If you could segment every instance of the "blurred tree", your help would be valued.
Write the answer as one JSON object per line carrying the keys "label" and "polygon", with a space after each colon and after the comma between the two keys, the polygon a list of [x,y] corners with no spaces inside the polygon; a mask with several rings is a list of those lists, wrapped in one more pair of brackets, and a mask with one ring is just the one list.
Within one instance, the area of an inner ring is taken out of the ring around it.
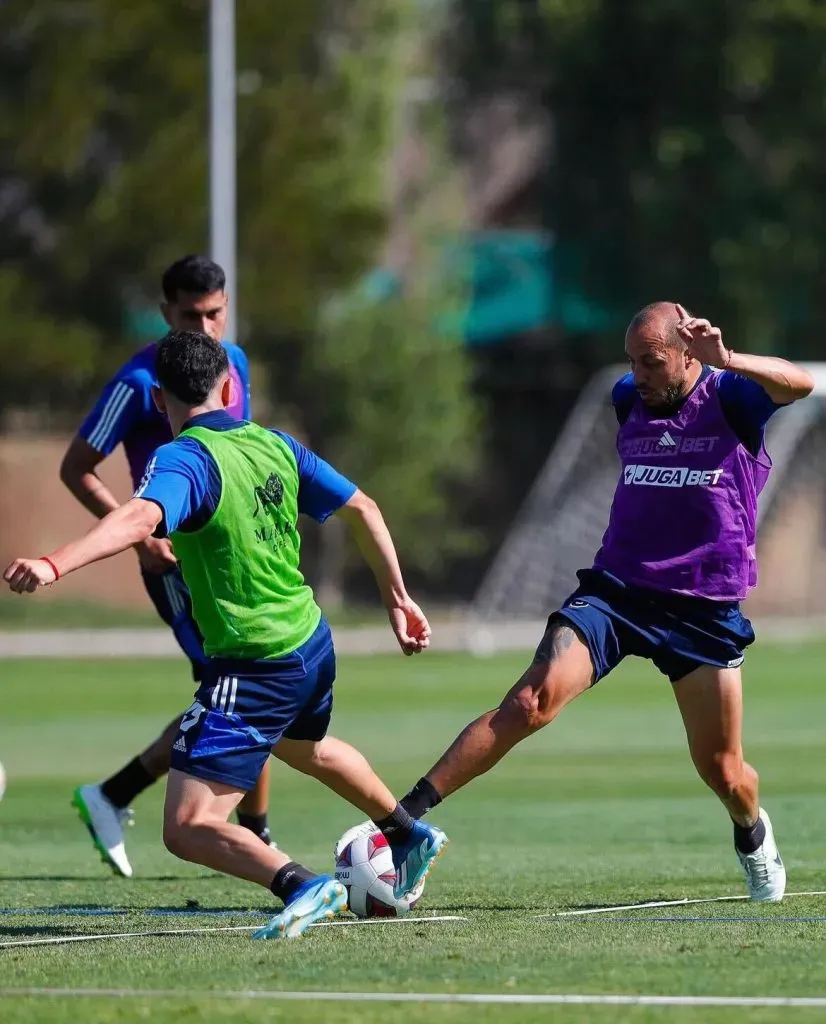
{"label": "blurred tree", "polygon": [[[449,512],[440,490],[455,470],[468,467],[472,422],[460,347],[429,342],[422,309],[407,300],[317,332],[318,312],[331,295],[344,292],[374,263],[389,222],[388,165],[397,142],[398,116],[410,69],[406,47],[422,26],[416,0],[237,0],[239,279],[242,334],[254,358],[265,366],[278,422],[285,421],[392,507],[392,524],[410,561],[431,569],[458,534],[450,519],[435,529],[436,514]],[[0,6],[0,253],[0,315],[4,320],[3,353],[14,368],[0,393],[20,405],[43,401],[73,412],[150,324],[161,269],[183,252],[205,250],[208,234],[206,11],[204,0],[159,4],[152,0],[11,0]],[[427,379],[437,357],[444,382]]]}
{"label": "blurred tree", "polygon": [[[374,273],[363,287],[326,311],[309,368],[320,386],[314,417],[335,461],[353,473],[362,487],[380,500],[405,564],[414,568],[432,584],[447,586],[453,560],[474,548],[477,537],[461,524],[467,521],[463,495],[478,466],[479,435],[469,359],[458,333],[436,328],[465,305],[463,275],[448,272],[446,240],[466,226],[448,154],[447,129],[435,82],[431,40],[438,28],[437,12],[419,3],[397,4],[397,18],[387,39],[374,35],[368,45],[351,46],[341,62],[348,98],[348,154],[355,167],[373,168],[372,175],[361,174],[362,196],[382,206],[389,194],[390,239],[386,259],[395,272],[386,278]],[[329,604],[340,594],[340,571],[348,562],[341,532],[327,526],[321,536],[325,546],[323,592]]]}
{"label": "blurred tree", "polygon": [[[104,332],[113,349],[123,338],[125,312],[156,300],[159,271],[182,251],[203,250],[207,242],[207,133],[206,4],[197,0],[162,6],[149,0],[44,0],[35,7],[21,0],[0,6],[0,94],[0,188],[4,262],[11,260],[32,283],[42,307],[59,317],[80,317]],[[368,264],[384,223],[382,207],[359,196],[358,170],[346,156],[346,92],[334,62],[323,51],[326,5],[319,0],[238,0],[240,307],[261,351],[272,337],[310,329],[321,294],[346,284]],[[361,15],[374,33],[388,30],[379,18],[370,20],[375,0],[341,0],[340,7]]]}
{"label": "blurred tree", "polygon": [[744,345],[759,349],[784,347],[791,354],[817,356],[826,319],[826,293],[820,284],[826,268],[826,209],[821,185],[826,176],[826,108],[821,101],[826,85],[826,8],[815,0],[732,0],[672,0],[657,5],[641,0],[457,0],[458,19],[451,52],[464,100],[501,89],[520,89],[539,97],[554,118],[556,154],[546,180],[545,225],[555,231],[560,288],[567,274],[585,282],[596,302],[627,311],[655,297],[678,297],[720,319]]}
{"label": "blurred tree", "polygon": [[[411,296],[357,309],[328,327],[319,354],[331,457],[351,472],[362,488],[378,499],[396,539],[403,562],[424,573],[431,583],[445,584],[452,558],[473,549],[475,536],[459,524],[465,519],[456,512],[463,509],[460,487],[474,477],[478,462],[478,428],[468,380],[468,357],[459,338],[433,337],[431,304]],[[334,575],[326,576],[327,600],[334,600],[338,585]],[[337,537],[327,527],[322,535],[335,553]],[[326,560],[333,569],[337,558]]]}

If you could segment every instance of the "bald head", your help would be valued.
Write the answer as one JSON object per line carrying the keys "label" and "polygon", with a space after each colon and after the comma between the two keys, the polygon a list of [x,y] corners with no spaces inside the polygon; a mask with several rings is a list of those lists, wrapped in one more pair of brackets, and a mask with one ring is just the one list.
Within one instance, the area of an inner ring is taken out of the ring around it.
{"label": "bald head", "polygon": [[633,372],[635,385],[644,403],[653,408],[668,407],[678,402],[692,387],[701,369],[700,365],[690,356],[687,346],[676,330],[681,318],[675,303],[656,302],[643,307],[631,320],[625,335],[625,349]]}
{"label": "bald head", "polygon": [[659,301],[647,305],[637,312],[632,319],[626,331],[626,338],[633,333],[639,336],[648,337],[670,347],[674,347],[681,351],[685,349],[685,343],[677,332],[677,326],[680,321],[680,316],[675,303]]}

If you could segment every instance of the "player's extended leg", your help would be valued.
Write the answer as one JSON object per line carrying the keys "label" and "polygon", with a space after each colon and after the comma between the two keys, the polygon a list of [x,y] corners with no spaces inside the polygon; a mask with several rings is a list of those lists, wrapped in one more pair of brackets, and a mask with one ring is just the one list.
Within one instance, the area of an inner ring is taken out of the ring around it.
{"label": "player's extended leg", "polygon": [[319,740],[300,740],[283,737],[273,749],[274,756],[295,769],[315,778],[370,817],[375,826],[383,832],[390,846],[396,871],[395,895],[398,900],[421,886],[435,858],[442,852],[448,841],[441,829],[413,820],[357,749],[329,735]]}
{"label": "player's extended leg", "polygon": [[[173,745],[177,736],[181,719],[179,715],[166,726],[160,735],[144,750],[102,783],[82,785],[75,789],[72,801],[104,862],[126,878],[134,873],[125,851],[125,826],[132,823],[132,814],[129,808],[134,799],[169,771]],[[147,593],[161,618],[171,629],[181,649],[192,665],[194,680],[200,680],[206,660],[202,637],[193,617],[191,598],[180,570],[159,574],[143,572],[142,577]],[[269,765],[267,761],[253,789],[245,794],[238,807],[238,822],[270,846],[271,838],[267,818],[269,790]]]}
{"label": "player's extended leg", "polygon": [[674,684],[674,691],[685,726],[691,756],[701,778],[717,795],[733,820],[735,849],[745,874],[748,891],[753,900],[782,900],[785,888],[785,870],[778,852],[769,818],[759,805],[757,772],[742,757],[742,686],[740,669],[702,665]]}
{"label": "player's extended leg", "polygon": [[227,819],[243,797],[244,791],[226,784],[194,777],[172,768],[169,773],[164,811],[163,838],[167,849],[180,858],[269,887],[275,873],[290,860],[284,853],[263,844],[248,830]]}
{"label": "player's extended leg", "polygon": [[344,887],[327,876],[318,876],[294,861],[281,851],[265,845],[249,830],[227,820],[244,795],[244,791],[226,784],[194,777],[173,768],[169,774],[164,812],[164,842],[168,850],[180,858],[262,885],[285,902],[285,910],[256,935],[263,938],[290,937],[300,934],[315,921],[334,915],[345,908],[346,902]]}
{"label": "player's extended leg", "polygon": [[237,815],[238,823],[252,832],[269,845],[273,846],[277,845],[272,842],[268,822],[268,813],[271,765],[268,760],[264,765],[254,788],[244,795],[237,808]]}
{"label": "player's extended leg", "polygon": [[176,738],[181,720],[179,715],[166,726],[158,738],[143,751],[102,783],[81,785],[75,789],[72,802],[76,808],[104,862],[109,864],[115,872],[125,877],[131,877],[133,872],[125,850],[125,825],[131,824],[132,814],[128,807],[137,796],[169,771],[172,746]]}
{"label": "player's extended leg", "polygon": [[487,712],[466,727],[440,759],[402,802],[414,817],[419,817],[443,799],[490,769],[516,744],[552,721],[566,705],[590,687],[594,679],[594,668],[588,646],[578,631],[563,618],[551,620],[531,665],[496,708]]}
{"label": "player's extended leg", "polygon": [[[271,844],[269,828],[267,822],[270,776],[270,762],[267,760],[253,789],[244,794],[238,805],[237,814],[239,824],[251,831],[266,843]],[[171,750],[179,729],[181,719],[178,717],[169,724],[158,738],[140,754],[138,759],[152,781],[157,781],[169,771],[171,760]],[[117,786],[104,783],[102,789],[104,793],[116,807],[127,807],[138,793],[128,787],[123,793],[117,792]]]}
{"label": "player's extended leg", "polygon": [[[103,861],[111,866],[115,872],[125,877],[132,877],[133,871],[125,849],[125,827],[131,823],[132,814],[128,807],[136,797],[169,771],[172,747],[178,732],[181,720],[180,715],[168,724],[158,738],[120,770],[100,784],[88,784],[77,787],[72,802],[86,826]],[[239,823],[268,845],[272,845],[267,820],[270,766],[267,761],[253,789],[244,795],[238,807]]]}

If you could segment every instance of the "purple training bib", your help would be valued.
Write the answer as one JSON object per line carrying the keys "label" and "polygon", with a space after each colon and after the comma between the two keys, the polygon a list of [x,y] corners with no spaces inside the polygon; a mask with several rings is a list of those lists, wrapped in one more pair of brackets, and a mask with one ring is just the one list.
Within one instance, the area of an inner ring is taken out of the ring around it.
{"label": "purple training bib", "polygon": [[769,476],[772,463],[763,445],[755,458],[743,445],[726,420],[717,390],[720,373],[715,371],[702,380],[675,414],[664,419],[638,398],[626,422],[620,427],[616,441],[622,469],[602,545],[593,567],[610,572],[628,584],[659,591],[721,601],[741,601],[757,581],[756,544],[757,499]]}

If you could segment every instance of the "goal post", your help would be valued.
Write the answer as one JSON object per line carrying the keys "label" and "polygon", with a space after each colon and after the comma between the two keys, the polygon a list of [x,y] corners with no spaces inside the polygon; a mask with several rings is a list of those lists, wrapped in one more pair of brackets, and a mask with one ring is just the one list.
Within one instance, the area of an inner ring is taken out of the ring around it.
{"label": "goal post", "polygon": [[[590,566],[606,527],[620,466],[615,447],[617,424],[611,401],[612,387],[628,368],[612,365],[598,372],[586,385],[473,599],[469,619],[470,646],[496,646],[495,637],[505,623],[544,619],[576,587],[576,570]],[[760,584],[748,602],[748,613],[766,617],[826,619],[826,362],[806,365],[815,380],[814,396],[779,412],[769,423],[766,443],[775,468],[760,498],[758,522],[758,555],[760,562]]]}

